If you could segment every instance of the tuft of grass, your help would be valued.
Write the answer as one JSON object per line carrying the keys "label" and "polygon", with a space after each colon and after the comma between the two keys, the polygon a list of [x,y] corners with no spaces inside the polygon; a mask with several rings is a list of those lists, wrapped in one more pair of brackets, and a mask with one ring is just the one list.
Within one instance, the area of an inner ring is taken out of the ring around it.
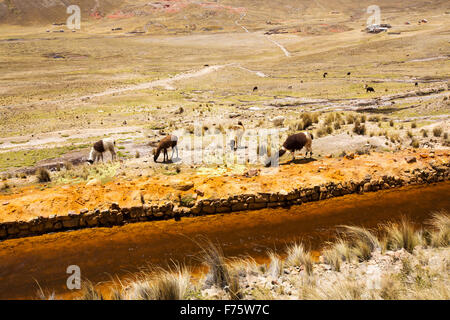
{"label": "tuft of grass", "polygon": [[297,267],[303,266],[307,274],[311,275],[313,271],[313,266],[314,262],[311,253],[307,251],[302,243],[295,243],[287,247],[287,257],[284,263],[288,266],[299,266]]}
{"label": "tuft of grass", "polygon": [[326,263],[333,267],[333,270],[340,271],[340,266],[343,261],[350,262],[352,261],[355,255],[354,251],[349,243],[343,239],[339,238],[321,253]]}
{"label": "tuft of grass", "polygon": [[432,218],[427,223],[432,226],[433,230],[430,233],[430,242],[431,246],[436,247],[445,247],[450,245],[450,216],[445,210],[441,210],[443,211],[436,212],[432,214]]}
{"label": "tuft of grass", "polygon": [[340,255],[338,253],[333,247],[323,250],[322,255],[324,262],[325,263],[331,266],[335,271],[339,272],[341,269],[341,264],[342,260]]}
{"label": "tuft of grass", "polygon": [[387,249],[392,250],[404,249],[411,253],[414,249],[418,245],[422,244],[422,237],[421,232],[416,231],[411,222],[407,218],[403,217],[399,223],[395,223],[391,222],[385,225],[386,236],[385,240],[385,244]]}
{"label": "tuft of grass", "polygon": [[360,120],[356,120],[354,124],[353,132],[359,135],[365,135],[366,133],[366,129],[365,125],[360,125],[362,124],[358,121]]}
{"label": "tuft of grass", "polygon": [[428,137],[428,130],[424,129],[422,129],[421,132],[422,132],[422,136],[425,138]]}
{"label": "tuft of grass", "polygon": [[73,166],[72,162],[68,161],[67,161],[65,162],[64,163],[64,168],[67,170],[72,170],[73,168]]}
{"label": "tuft of grass", "polygon": [[334,124],[334,129],[337,130],[341,129],[341,125],[339,121],[336,121]]}
{"label": "tuft of grass", "polygon": [[36,173],[35,173],[38,180],[38,182],[43,183],[50,182],[51,180],[50,174],[48,170],[44,168],[40,168],[36,170]]}
{"label": "tuft of grass", "polygon": [[268,254],[270,261],[268,272],[272,277],[277,278],[282,275],[283,271],[283,260],[280,259],[279,255],[278,255],[273,251],[269,251]]}
{"label": "tuft of grass", "polygon": [[104,298],[102,294],[101,293],[97,291],[93,284],[89,281],[85,281],[82,286],[81,291],[81,295],[76,299],[79,300],[104,300]]}
{"label": "tuft of grass", "polygon": [[353,254],[357,257],[359,261],[365,261],[370,259],[374,250],[381,248],[380,242],[376,236],[370,231],[362,227],[352,226],[342,226],[344,229],[344,234],[349,237],[353,240],[352,245],[352,250]]}
{"label": "tuft of grass", "polygon": [[348,114],[346,117],[346,123],[349,124],[353,124],[355,121],[355,116],[351,114]]}
{"label": "tuft of grass", "polygon": [[209,269],[207,278],[211,281],[211,283],[223,289],[230,286],[231,279],[229,269],[226,263],[221,247],[209,241],[203,246],[201,246],[203,258],[203,262]]}
{"label": "tuft of grass", "polygon": [[440,137],[442,135],[443,129],[440,127],[436,127],[433,129],[433,133],[434,137]]}
{"label": "tuft of grass", "polygon": [[161,270],[149,276],[146,272],[143,272],[140,278],[136,281],[132,282],[128,289],[128,298],[134,300],[181,300],[185,299],[190,283],[190,272],[184,267],[177,265],[174,270]]}
{"label": "tuft of grass", "polygon": [[314,121],[313,117],[311,113],[302,113],[301,116],[301,120],[302,128],[299,130],[304,130],[311,126],[312,125]]}
{"label": "tuft of grass", "polygon": [[227,287],[229,295],[232,300],[242,300],[244,296],[239,281],[239,276],[237,275],[233,275],[230,280],[230,284],[228,288]]}

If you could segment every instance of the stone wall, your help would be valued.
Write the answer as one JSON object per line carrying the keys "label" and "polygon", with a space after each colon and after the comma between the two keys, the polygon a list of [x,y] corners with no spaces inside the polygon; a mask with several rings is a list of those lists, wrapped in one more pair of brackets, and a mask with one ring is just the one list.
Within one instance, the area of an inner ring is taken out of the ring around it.
{"label": "stone wall", "polygon": [[180,207],[176,204],[170,202],[154,203],[144,203],[145,195],[141,195],[140,200],[136,202],[134,206],[121,208],[117,203],[110,204],[108,208],[89,210],[84,208],[77,213],[73,211],[63,215],[54,215],[47,217],[38,217],[25,221],[20,221],[0,223],[0,240],[4,239],[25,237],[60,231],[96,227],[106,227],[122,225],[128,223],[177,218],[181,217],[262,209],[263,208],[288,207],[292,205],[299,205],[306,202],[317,201],[349,194],[369,192],[399,187],[408,185],[434,183],[449,180],[450,174],[450,163],[425,169],[416,169],[406,173],[402,177],[396,176],[380,176],[374,177],[368,174],[362,181],[355,181],[351,180],[339,183],[332,182],[311,187],[295,189],[287,191],[268,193],[242,194],[220,199],[199,199],[190,207]]}

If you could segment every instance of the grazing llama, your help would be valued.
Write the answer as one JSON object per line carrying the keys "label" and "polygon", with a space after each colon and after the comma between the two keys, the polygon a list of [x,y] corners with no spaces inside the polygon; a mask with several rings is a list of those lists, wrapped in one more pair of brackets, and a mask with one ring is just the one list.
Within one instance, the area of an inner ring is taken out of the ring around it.
{"label": "grazing llama", "polygon": [[313,135],[309,133],[305,132],[299,132],[301,133],[294,134],[290,136],[286,139],[278,153],[273,157],[266,163],[266,167],[269,167],[274,161],[282,156],[288,151],[290,151],[292,155],[292,161],[296,160],[295,159],[295,151],[300,150],[304,147],[306,148],[305,159],[309,152],[312,158],[312,145]]}
{"label": "grazing llama", "polygon": [[105,138],[94,143],[93,147],[91,149],[88,160],[86,161],[92,164],[101,159],[103,163],[103,154],[108,150],[111,154],[112,161],[114,161],[116,157],[115,146],[115,140],[111,138]]}
{"label": "grazing llama", "polygon": [[154,149],[154,162],[157,162],[157,160],[162,150],[163,152],[163,162],[165,162],[169,160],[167,150],[168,148],[172,148],[172,155],[170,161],[171,159],[172,161],[175,150],[176,150],[177,154],[177,160],[178,158],[178,146],[177,148],[178,137],[174,135],[168,135],[168,136],[162,139],[156,149]]}

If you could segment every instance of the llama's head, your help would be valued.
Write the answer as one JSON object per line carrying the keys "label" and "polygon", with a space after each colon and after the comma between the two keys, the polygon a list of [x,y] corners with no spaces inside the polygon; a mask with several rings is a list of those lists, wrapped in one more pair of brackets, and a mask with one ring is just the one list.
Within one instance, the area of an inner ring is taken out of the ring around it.
{"label": "llama's head", "polygon": [[157,160],[160,154],[160,150],[159,150],[155,148],[154,150],[153,148],[152,154],[153,152],[153,156],[154,162],[157,162]]}
{"label": "llama's head", "polygon": [[94,160],[90,159],[89,159],[85,161],[92,165],[94,162]]}

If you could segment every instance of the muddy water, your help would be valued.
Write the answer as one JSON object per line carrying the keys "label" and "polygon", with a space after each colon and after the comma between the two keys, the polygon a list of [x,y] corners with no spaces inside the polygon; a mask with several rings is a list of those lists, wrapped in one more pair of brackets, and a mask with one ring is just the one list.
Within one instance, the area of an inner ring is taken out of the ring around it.
{"label": "muddy water", "polygon": [[264,256],[267,249],[275,249],[282,250],[288,242],[301,239],[311,245],[312,249],[316,249],[335,235],[335,226],[343,224],[353,224],[374,227],[385,221],[397,219],[404,215],[419,223],[423,223],[433,210],[446,209],[450,212],[450,181],[434,185],[388,190],[360,195],[350,195],[338,198],[296,206],[289,209],[267,209],[256,211],[189,218],[184,218],[180,221],[166,221],[139,223],[110,228],[98,228],[51,234],[36,237],[9,240],[0,242],[0,299],[35,298],[37,289],[36,281],[44,288],[57,293],[66,293],[66,267],[74,264],[80,266],[82,277],[94,282],[109,281],[112,275],[125,276],[148,264],[165,266],[171,259],[192,264],[198,263],[194,257],[200,250],[192,240],[201,235],[221,243],[227,256],[250,255],[258,259]]}

